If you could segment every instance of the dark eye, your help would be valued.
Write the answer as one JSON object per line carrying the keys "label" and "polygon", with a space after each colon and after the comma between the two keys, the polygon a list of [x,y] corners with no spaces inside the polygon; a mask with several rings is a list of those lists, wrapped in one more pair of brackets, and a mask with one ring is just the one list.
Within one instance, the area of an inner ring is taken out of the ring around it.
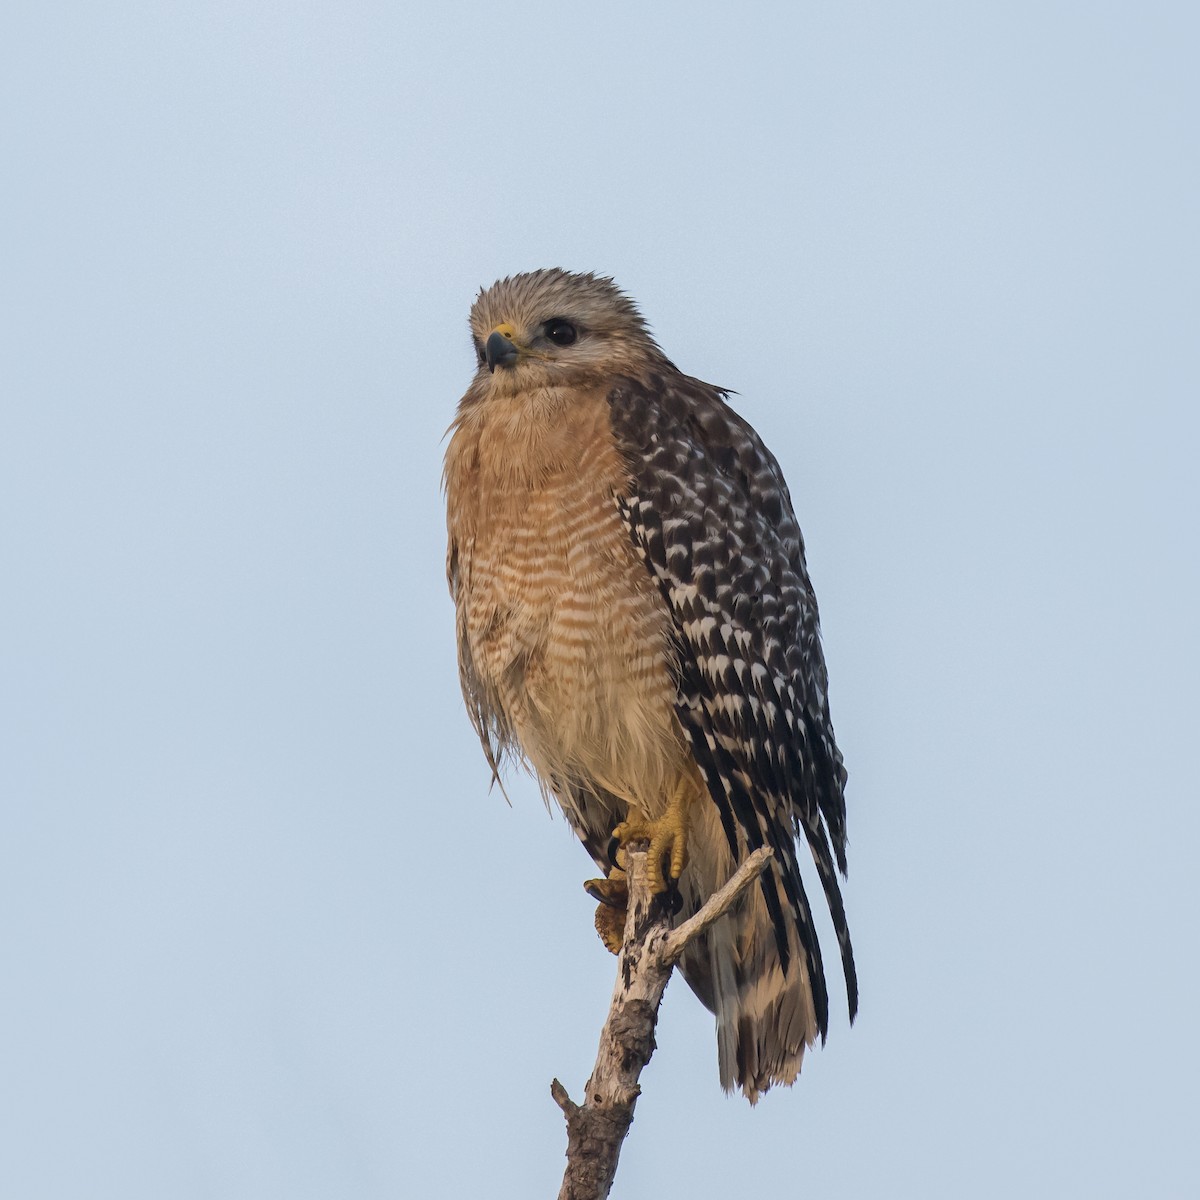
{"label": "dark eye", "polygon": [[474,348],[476,353],[478,365],[483,366],[486,362],[486,353],[483,343],[477,339],[473,339]]}
{"label": "dark eye", "polygon": [[577,332],[575,327],[567,321],[561,318],[551,318],[545,322],[544,329],[545,336],[553,343],[560,346],[567,346],[573,344],[577,338]]}

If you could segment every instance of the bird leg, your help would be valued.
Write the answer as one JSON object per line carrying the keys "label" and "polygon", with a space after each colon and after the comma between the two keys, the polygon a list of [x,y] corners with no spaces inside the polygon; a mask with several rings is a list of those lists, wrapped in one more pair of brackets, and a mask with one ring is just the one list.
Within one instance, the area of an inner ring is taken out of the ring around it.
{"label": "bird leg", "polygon": [[[681,778],[674,788],[664,814],[658,819],[648,820],[632,817],[619,824],[614,831],[614,835],[622,846],[635,841],[648,841],[647,868],[647,880],[652,894],[657,895],[669,891],[681,875],[687,863],[687,841],[690,824],[690,809],[692,790],[686,778]],[[669,864],[664,875],[664,861],[669,855]]]}
{"label": "bird leg", "polygon": [[623,849],[628,843],[644,841],[649,843],[646,862],[648,883],[651,891],[672,915],[683,906],[677,883],[687,863],[687,839],[690,826],[690,806],[694,790],[686,778],[681,778],[673,789],[664,814],[654,821],[631,816],[615,828],[609,854],[612,866],[605,878],[585,881],[584,888],[598,903],[594,924],[602,941],[613,954],[619,953],[623,944],[628,901],[628,881],[621,864],[624,860]]}
{"label": "bird leg", "polygon": [[598,903],[595,919],[596,930],[605,946],[614,954],[618,954],[622,948],[627,914],[628,892],[627,878],[624,871],[614,865],[605,879],[594,879],[584,882],[584,888]]}

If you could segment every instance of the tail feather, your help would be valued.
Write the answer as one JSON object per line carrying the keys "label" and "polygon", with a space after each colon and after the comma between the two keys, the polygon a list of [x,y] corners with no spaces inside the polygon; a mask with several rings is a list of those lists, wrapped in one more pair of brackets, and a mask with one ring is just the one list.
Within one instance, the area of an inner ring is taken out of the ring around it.
{"label": "tail feather", "polygon": [[[820,1036],[820,1023],[806,956],[795,920],[786,923],[790,964],[785,968],[780,956],[776,929],[761,889],[752,887],[737,906],[687,949],[681,964],[684,977],[698,997],[715,1014],[720,1082],[726,1092],[740,1088],[752,1105],[772,1086],[792,1084],[798,1075],[806,1049]],[[694,910],[732,873],[733,861],[718,826],[715,811],[709,810],[693,831],[688,908]],[[711,830],[698,827],[711,823]]]}
{"label": "tail feather", "polygon": [[[791,1085],[799,1074],[805,1051],[818,1037],[818,1025],[803,957],[796,956],[786,974],[781,967],[771,923],[757,892],[752,902],[762,917],[748,938],[737,927],[737,915],[724,918],[708,933],[704,973],[716,1021],[720,1083],[727,1092],[740,1088],[752,1105],[773,1085]],[[691,982],[688,959],[684,959],[684,975]]]}

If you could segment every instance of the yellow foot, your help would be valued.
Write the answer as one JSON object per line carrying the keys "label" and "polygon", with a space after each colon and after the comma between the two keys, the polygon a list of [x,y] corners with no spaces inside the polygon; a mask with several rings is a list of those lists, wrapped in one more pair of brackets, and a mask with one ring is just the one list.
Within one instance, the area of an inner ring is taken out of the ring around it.
{"label": "yellow foot", "polygon": [[622,847],[634,841],[648,841],[647,878],[652,894],[660,894],[669,888],[663,870],[663,861],[669,855],[669,877],[672,882],[678,880],[687,864],[687,839],[690,823],[688,810],[689,804],[687,784],[681,783],[675,790],[662,817],[655,820],[645,820],[631,817],[617,826],[613,833]]}
{"label": "yellow foot", "polygon": [[606,948],[615,955],[622,949],[627,912],[628,889],[625,875],[621,870],[614,868],[607,879],[596,879],[585,881],[584,888],[598,903],[595,919],[595,927]]}

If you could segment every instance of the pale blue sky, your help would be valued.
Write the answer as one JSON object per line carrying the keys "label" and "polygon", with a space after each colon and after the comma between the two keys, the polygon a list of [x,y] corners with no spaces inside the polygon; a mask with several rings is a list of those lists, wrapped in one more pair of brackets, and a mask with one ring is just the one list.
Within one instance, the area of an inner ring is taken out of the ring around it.
{"label": "pale blue sky", "polygon": [[831,1036],[797,1085],[751,1109],[719,1092],[711,1020],[678,981],[671,987],[614,1196],[1180,1197],[1199,1194],[1196,703],[1198,297],[1196,7],[1182,4],[496,5],[128,3],[9,5],[0,21],[0,555],[0,729],[0,1195],[24,1198],[528,1197],[555,1194],[565,1140],[550,1077],[578,1092],[591,1064],[614,968],[592,932],[586,857],[521,776],[495,793],[460,703],[444,570],[440,440],[473,368],[465,316],[477,288],[502,274],[551,265],[610,273],[639,301],[666,351],[688,372],[727,386],[782,461],[799,511],[822,609],[835,721],[850,769],[850,909],[863,1001],[852,1031],[835,996]]}

